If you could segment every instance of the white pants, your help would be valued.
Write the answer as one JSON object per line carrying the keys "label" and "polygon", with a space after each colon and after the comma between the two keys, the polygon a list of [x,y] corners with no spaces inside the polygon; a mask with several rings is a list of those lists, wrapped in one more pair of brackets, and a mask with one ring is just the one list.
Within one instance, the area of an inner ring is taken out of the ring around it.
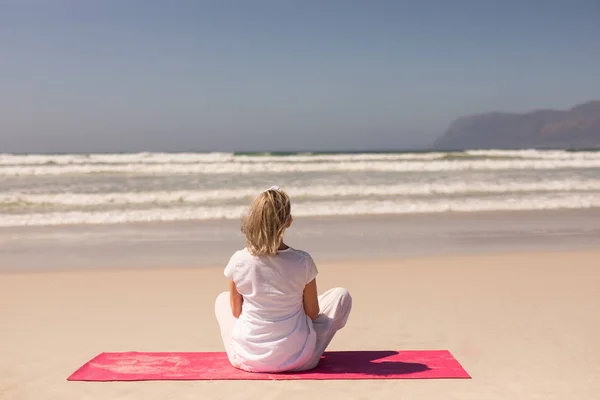
{"label": "white pants", "polygon": [[[322,355],[333,338],[336,332],[345,326],[352,307],[352,299],[348,291],[343,288],[335,288],[327,291],[318,297],[320,312],[313,324],[317,336],[314,356],[303,366],[296,370],[308,370],[317,366]],[[232,330],[237,320],[232,314],[230,303],[230,296],[228,292],[223,292],[217,297],[215,305],[215,312],[220,328],[222,339],[229,357],[231,359],[229,345]]]}

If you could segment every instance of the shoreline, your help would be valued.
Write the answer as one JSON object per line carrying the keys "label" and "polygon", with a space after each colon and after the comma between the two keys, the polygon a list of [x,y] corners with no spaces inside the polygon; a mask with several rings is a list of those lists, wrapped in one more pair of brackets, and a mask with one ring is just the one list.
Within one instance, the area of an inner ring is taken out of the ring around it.
{"label": "shoreline", "polygon": [[[339,215],[309,216],[296,217],[297,219],[309,222],[314,221],[331,221],[353,219],[361,220],[372,219],[379,219],[386,220],[391,218],[396,219],[415,219],[439,217],[448,219],[457,218],[462,218],[470,216],[480,216],[485,218],[492,217],[502,218],[508,216],[516,216],[528,214],[536,214],[540,217],[556,215],[560,216],[567,215],[596,214],[600,215],[600,207],[589,207],[587,208],[577,208],[514,210],[468,211],[422,212],[398,214],[391,213],[373,214]],[[16,226],[9,226],[0,228],[4,231],[27,231],[78,228],[96,228],[101,229],[101,227],[109,228],[114,227],[146,227],[176,225],[190,225],[224,223],[229,224],[233,222],[238,223],[240,218],[212,218],[208,219],[167,221],[142,221],[118,223],[106,223],[72,224],[50,225]]]}
{"label": "shoreline", "polygon": [[[448,256],[464,254],[477,254],[548,251],[589,250],[600,248],[600,209],[594,210],[525,212],[475,213],[436,215],[411,215],[297,218],[286,236],[286,241],[293,247],[307,250],[319,262],[334,262],[350,260],[371,260],[404,259],[425,256]],[[232,253],[245,245],[237,220],[214,221],[83,226],[19,228],[4,229],[0,238],[0,272],[7,271],[55,269],[137,269],[206,267],[225,264]]]}
{"label": "shoreline", "polygon": [[[530,209],[479,211],[456,211],[399,213],[364,214],[300,216],[296,219],[309,222],[314,221],[332,221],[352,219],[362,220],[371,219],[414,219],[439,217],[445,219],[473,217],[477,216],[488,218],[523,215],[528,214],[537,214],[541,217],[555,215],[560,216],[567,215],[594,214],[600,215],[600,207],[589,207],[585,208]],[[176,225],[223,224],[239,223],[240,218],[212,218],[192,220],[152,221],[142,221],[111,223],[78,223],[72,224],[8,226],[0,227],[0,230],[11,233],[18,233],[22,231],[46,231],[56,229],[94,229],[128,227],[136,227],[141,228],[148,227]]]}

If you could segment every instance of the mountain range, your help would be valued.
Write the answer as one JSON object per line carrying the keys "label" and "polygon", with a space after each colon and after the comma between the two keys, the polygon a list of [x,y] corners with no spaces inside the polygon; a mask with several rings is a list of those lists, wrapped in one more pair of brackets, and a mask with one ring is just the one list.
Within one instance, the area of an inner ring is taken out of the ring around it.
{"label": "mountain range", "polygon": [[590,101],[576,106],[568,110],[538,110],[526,113],[512,113],[496,112],[460,117],[454,121],[440,138],[434,142],[433,147],[437,149],[449,150],[470,149],[523,149],[527,148],[546,149],[600,149],[600,101]]}

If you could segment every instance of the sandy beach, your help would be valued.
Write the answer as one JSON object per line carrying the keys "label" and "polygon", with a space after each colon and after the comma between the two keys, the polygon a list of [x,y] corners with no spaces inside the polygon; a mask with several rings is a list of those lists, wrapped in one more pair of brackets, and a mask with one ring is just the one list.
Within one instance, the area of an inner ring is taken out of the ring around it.
{"label": "sandy beach", "polygon": [[[474,2],[330,1],[326,2],[106,1],[0,1],[0,163],[0,400],[573,400],[600,400],[600,0],[561,5],[550,2]],[[254,374],[245,371],[281,371]]]}
{"label": "sandy beach", "polygon": [[214,297],[226,287],[221,267],[132,270],[40,271],[3,273],[0,277],[0,399],[5,400],[40,399],[220,399],[243,398],[280,399],[325,398],[380,399],[401,398],[441,399],[592,399],[600,389],[600,314],[596,311],[600,300],[599,251],[512,253],[358,261],[320,262],[319,287],[345,286],[354,294],[354,309],[348,324],[336,337],[330,346],[332,350],[449,349],[472,376],[471,380],[320,381],[274,382],[223,381],[104,383],[67,382],[66,377],[85,362],[102,351],[221,351],[222,347],[213,310]]}

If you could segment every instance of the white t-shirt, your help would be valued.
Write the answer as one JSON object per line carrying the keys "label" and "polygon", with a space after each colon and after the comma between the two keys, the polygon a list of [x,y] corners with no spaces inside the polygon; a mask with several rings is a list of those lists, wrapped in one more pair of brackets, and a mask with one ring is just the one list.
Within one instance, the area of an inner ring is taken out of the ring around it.
{"label": "white t-shirt", "polygon": [[231,360],[234,366],[251,372],[279,372],[293,370],[305,364],[315,353],[316,336],[311,319],[304,313],[303,302],[303,292],[305,285],[314,279],[319,272],[309,253],[291,248],[287,248],[272,256],[253,256],[246,248],[233,254],[223,274],[235,283],[238,291],[243,297],[242,312],[233,329],[230,346]]}

